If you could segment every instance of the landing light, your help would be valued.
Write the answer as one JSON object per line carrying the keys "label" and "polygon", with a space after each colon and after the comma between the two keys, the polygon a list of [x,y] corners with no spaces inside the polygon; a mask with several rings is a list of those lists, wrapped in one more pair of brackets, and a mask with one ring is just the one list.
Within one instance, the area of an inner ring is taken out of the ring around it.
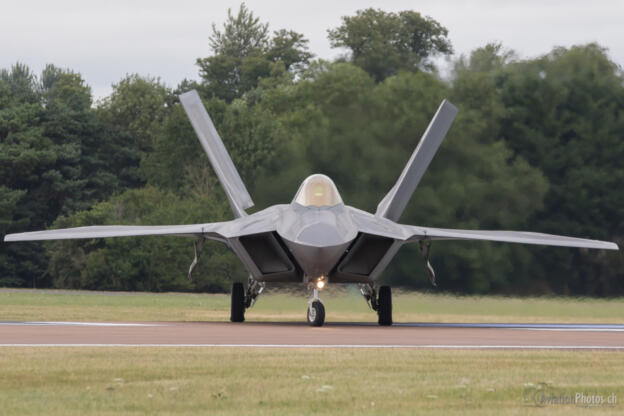
{"label": "landing light", "polygon": [[316,288],[320,290],[324,288],[326,284],[326,283],[323,277],[322,277],[318,279],[317,280],[315,284]]}

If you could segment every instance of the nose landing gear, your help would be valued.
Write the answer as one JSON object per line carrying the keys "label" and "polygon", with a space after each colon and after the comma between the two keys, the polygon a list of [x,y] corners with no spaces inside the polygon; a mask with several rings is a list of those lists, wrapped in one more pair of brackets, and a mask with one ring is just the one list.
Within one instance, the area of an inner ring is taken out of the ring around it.
{"label": "nose landing gear", "polygon": [[321,301],[318,297],[318,289],[314,288],[314,294],[313,299],[310,300],[307,313],[307,321],[310,326],[320,327],[324,324],[325,316],[325,310],[324,306]]}

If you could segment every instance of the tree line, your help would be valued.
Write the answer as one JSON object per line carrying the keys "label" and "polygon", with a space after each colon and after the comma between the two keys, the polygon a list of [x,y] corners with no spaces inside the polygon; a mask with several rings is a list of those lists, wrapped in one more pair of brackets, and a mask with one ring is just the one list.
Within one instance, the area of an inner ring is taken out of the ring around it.
{"label": "tree line", "polygon": [[[343,18],[340,26],[327,32],[331,45],[347,52],[331,62],[313,57],[302,34],[286,29],[273,31],[243,5],[220,28],[213,25],[209,40],[213,55],[197,59],[200,80],[185,80],[173,89],[159,79],[132,74],[113,85],[112,94],[94,103],[90,88],[79,73],[49,64],[39,76],[20,63],[0,72],[0,233],[101,224],[173,224],[221,221],[232,218],[226,199],[176,96],[192,88],[198,90],[259,210],[275,203],[289,203],[302,179],[316,171],[333,177],[346,204],[372,211],[397,178],[441,100],[448,97],[461,111],[399,222],[449,228],[528,230],[624,242],[624,73],[599,44],[556,48],[537,58],[521,59],[500,44],[486,44],[466,56],[455,57],[446,27],[413,11],[394,13],[369,8]],[[191,283],[185,278],[193,253],[193,241],[170,236],[0,244],[0,286],[167,291],[225,291],[233,280],[247,279],[239,261],[219,243],[208,242]],[[624,295],[624,260],[620,252],[529,246],[488,242],[439,242],[433,242],[431,261],[438,275],[439,290],[462,293],[560,294],[606,296]],[[430,288],[417,245],[403,247],[382,278],[392,285],[423,289]],[[441,78],[432,58],[447,55],[452,63],[451,76]]]}

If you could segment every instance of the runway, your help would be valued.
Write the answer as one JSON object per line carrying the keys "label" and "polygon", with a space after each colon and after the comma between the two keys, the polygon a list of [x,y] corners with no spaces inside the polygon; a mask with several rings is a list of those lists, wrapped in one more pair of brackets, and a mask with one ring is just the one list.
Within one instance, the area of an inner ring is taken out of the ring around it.
{"label": "runway", "polygon": [[81,347],[85,346],[102,347],[182,347],[313,348],[424,348],[471,349],[591,349],[624,350],[624,325],[612,324],[564,324],[398,323],[390,327],[380,327],[374,323],[329,323],[319,328],[309,327],[306,323],[288,322],[251,322],[241,323],[219,322],[138,322],[134,323],[96,322],[0,322],[0,347],[26,346],[31,347]]}

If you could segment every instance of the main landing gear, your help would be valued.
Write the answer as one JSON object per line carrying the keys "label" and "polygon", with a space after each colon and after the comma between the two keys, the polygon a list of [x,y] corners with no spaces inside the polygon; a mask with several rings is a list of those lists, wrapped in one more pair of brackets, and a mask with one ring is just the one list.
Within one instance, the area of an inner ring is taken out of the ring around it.
{"label": "main landing gear", "polygon": [[231,301],[231,316],[230,318],[231,322],[244,322],[245,304],[245,294],[243,284],[240,282],[236,282],[232,284]]}
{"label": "main landing gear", "polygon": [[360,290],[370,307],[377,312],[379,325],[384,326],[388,326],[392,325],[392,303],[391,290],[390,286],[380,286],[378,295],[374,287],[370,284],[360,284]]}
{"label": "main landing gear", "polygon": [[379,292],[377,304],[378,321],[379,325],[384,326],[388,326],[392,325],[392,305],[391,290],[390,286],[382,286],[379,288]]}
{"label": "main landing gear", "polygon": [[264,283],[261,283],[253,279],[249,278],[247,291],[245,292],[243,284],[244,283],[238,282],[233,283],[231,295],[231,314],[230,318],[231,322],[243,322],[244,320],[245,309],[252,307],[255,303],[258,297],[262,292],[264,288]]}
{"label": "main landing gear", "polygon": [[[243,322],[246,309],[253,306],[257,298],[264,289],[264,284],[256,281],[250,278],[247,291],[245,291],[243,283],[237,282],[232,285],[231,302],[231,313],[230,320],[233,322]],[[380,286],[378,292],[372,284],[360,284],[360,291],[372,309],[376,311],[378,315],[378,323],[382,326],[388,326],[392,325],[392,305],[391,288],[388,286]],[[310,326],[318,327],[323,326],[325,319],[325,309],[323,304],[318,295],[319,290],[318,287],[325,287],[317,284],[309,286],[313,289],[313,296],[308,305],[307,316],[307,321]]]}

